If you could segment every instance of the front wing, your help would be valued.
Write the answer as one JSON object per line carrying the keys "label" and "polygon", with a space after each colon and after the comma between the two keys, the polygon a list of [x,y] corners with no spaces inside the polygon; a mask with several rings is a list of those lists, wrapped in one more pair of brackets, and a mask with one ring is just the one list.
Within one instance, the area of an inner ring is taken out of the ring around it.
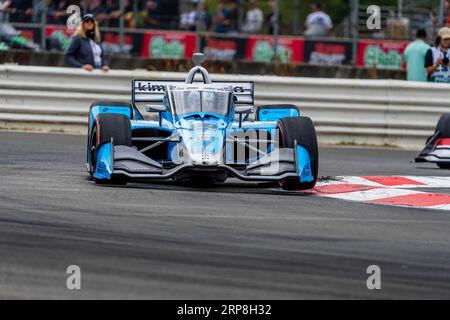
{"label": "front wing", "polygon": [[263,157],[250,163],[244,167],[224,163],[211,166],[195,165],[189,160],[179,164],[163,164],[148,157],[141,152],[131,147],[123,146],[114,146],[114,141],[99,146],[97,161],[95,168],[94,175],[95,179],[103,179],[107,180],[116,177],[126,177],[131,180],[149,180],[153,179],[158,180],[170,179],[185,171],[196,172],[207,175],[209,172],[226,171],[228,175],[244,181],[279,181],[288,178],[299,178],[301,182],[311,182],[314,178],[312,174],[310,157],[307,151],[303,146],[299,145],[295,148],[285,148],[277,149]]}

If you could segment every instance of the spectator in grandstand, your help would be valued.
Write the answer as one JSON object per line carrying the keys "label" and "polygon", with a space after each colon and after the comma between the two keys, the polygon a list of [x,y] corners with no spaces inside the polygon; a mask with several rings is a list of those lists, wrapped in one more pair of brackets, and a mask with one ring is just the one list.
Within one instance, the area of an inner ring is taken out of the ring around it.
{"label": "spectator in grandstand", "polygon": [[[120,4],[119,0],[107,0],[107,12],[106,16],[108,21],[107,26],[116,28],[120,26]],[[135,27],[135,21],[133,3],[128,0],[124,0],[124,23],[126,28],[131,28]]]}
{"label": "spectator in grandstand", "polygon": [[180,29],[185,30],[191,31],[195,31],[196,29],[197,17],[197,1],[191,1],[190,4],[189,11],[185,12],[180,15]]}
{"label": "spectator in grandstand", "polygon": [[42,13],[46,10],[46,7],[50,7],[50,11],[47,10],[47,15],[52,11],[51,4],[51,0],[38,0],[33,6],[32,11],[33,18],[34,20],[32,21],[36,23],[40,22]]}
{"label": "spectator in grandstand", "polygon": [[237,32],[239,29],[239,7],[238,0],[228,0],[228,5],[227,7],[230,13],[230,19],[229,17],[230,23],[228,32]]}
{"label": "spectator in grandstand", "polygon": [[148,28],[159,28],[160,21],[159,12],[159,2],[154,0],[150,0],[152,1],[147,1],[146,4],[144,15],[144,19],[145,27]]}
{"label": "spectator in grandstand", "polygon": [[200,30],[208,31],[211,27],[211,16],[208,10],[207,3],[203,0],[191,0],[191,6],[190,11],[181,14],[180,19],[180,28],[183,30],[195,31],[197,26],[197,5],[198,1],[201,1],[200,15]]}
{"label": "spectator in grandstand", "polygon": [[249,9],[246,14],[246,18],[245,23],[242,28],[242,31],[248,33],[252,33],[254,34],[261,33],[262,29],[263,21],[264,19],[262,10],[257,6],[256,0],[250,0],[249,3]]}
{"label": "spectator in grandstand", "polygon": [[202,3],[201,18],[202,23],[203,22],[205,31],[206,30],[210,30],[212,23],[212,16],[210,13],[208,5],[205,0]]}
{"label": "spectator in grandstand", "polygon": [[[13,0],[15,1],[11,1],[11,4],[9,8],[12,9],[9,13],[9,21],[12,22],[25,22],[24,13],[24,3],[23,5],[24,0]],[[0,8],[2,7],[1,3],[5,1],[0,1]],[[0,16],[2,15],[1,8],[0,10]],[[1,17],[0,20],[1,22]]]}
{"label": "spectator in grandstand", "polygon": [[322,11],[322,7],[320,3],[315,3],[311,5],[312,12],[307,16],[305,24],[306,30],[304,34],[307,36],[325,36],[331,31],[333,27],[331,19],[329,15]]}
{"label": "spectator in grandstand", "polygon": [[425,58],[425,67],[427,71],[428,77],[428,81],[433,82],[450,83],[450,79],[449,56],[448,48],[450,45],[450,28],[444,27],[439,30],[438,35],[435,42],[435,46],[431,47],[427,52]]}
{"label": "spectator in grandstand", "polygon": [[65,54],[65,60],[68,65],[77,68],[81,68],[88,71],[91,71],[95,69],[102,69],[104,72],[109,70],[104,58],[104,51],[101,42],[100,32],[98,24],[95,20],[94,15],[88,13],[82,16],[82,20],[74,36],[73,36],[69,47]]}
{"label": "spectator in grandstand", "polygon": [[444,5],[445,17],[445,21],[444,21],[446,25],[446,26],[450,26],[450,2],[449,0],[445,0]]}
{"label": "spectator in grandstand", "polygon": [[0,39],[4,42],[15,37],[20,35],[21,32],[15,29],[10,23],[10,15],[17,11],[13,4],[12,0],[0,0]]}
{"label": "spectator in grandstand", "polygon": [[67,9],[70,5],[74,4],[74,1],[66,0],[59,0],[57,4],[55,6],[56,10],[55,11],[54,18],[57,24],[61,24],[62,25],[66,24],[67,20],[67,19],[70,15],[67,13]]}
{"label": "spectator in grandstand", "polygon": [[66,12],[67,6],[68,6],[65,0],[47,0],[47,11],[46,9],[47,23],[50,24],[65,24],[66,20],[68,16]]}
{"label": "spectator in grandstand", "polygon": [[427,6],[427,11],[420,16],[419,21],[419,28],[425,29],[427,36],[427,41],[432,41],[436,36],[436,28],[438,21],[438,17],[434,9],[430,6],[428,8]]}
{"label": "spectator in grandstand", "polygon": [[[275,8],[276,4],[275,1],[272,0],[270,3],[271,11],[267,17],[267,23],[269,27],[268,30],[269,30],[269,34],[273,34],[274,33],[275,19]],[[281,25],[281,16],[279,12],[278,19],[278,24]],[[280,30],[279,31],[280,33]]]}
{"label": "spectator in grandstand", "polygon": [[[0,1],[0,24],[2,21],[2,14],[4,14],[8,15],[8,18],[9,22],[24,22],[23,16],[24,12],[23,8],[22,10],[23,4],[23,0],[10,0],[6,1]],[[5,10],[1,8],[8,2],[10,3],[7,9]]]}
{"label": "spectator in grandstand", "polygon": [[427,74],[426,70],[424,66],[425,62],[425,57],[430,47],[426,42],[427,35],[425,29],[419,29],[416,36],[416,40],[410,43],[406,48],[404,53],[407,67],[407,81],[427,81]]}
{"label": "spectator in grandstand", "polygon": [[212,27],[213,31],[217,33],[224,33],[229,31],[230,23],[230,19],[231,13],[229,9],[227,8],[225,0],[220,0],[220,1],[217,6],[217,8],[212,18],[212,22],[213,26]]}
{"label": "spectator in grandstand", "polygon": [[109,18],[108,9],[103,5],[101,0],[83,0],[80,2],[80,6],[82,10],[82,14],[86,14],[89,13],[95,16],[96,18],[96,22],[101,26],[106,26]]}
{"label": "spectator in grandstand", "polygon": [[33,13],[33,0],[22,0],[20,6],[19,5],[20,10],[18,11],[18,15],[16,21],[21,22],[30,22],[32,21]]}
{"label": "spectator in grandstand", "polygon": [[10,17],[10,13],[12,13],[16,11],[16,9],[13,5],[12,7],[12,0],[0,0],[0,23],[9,23]]}

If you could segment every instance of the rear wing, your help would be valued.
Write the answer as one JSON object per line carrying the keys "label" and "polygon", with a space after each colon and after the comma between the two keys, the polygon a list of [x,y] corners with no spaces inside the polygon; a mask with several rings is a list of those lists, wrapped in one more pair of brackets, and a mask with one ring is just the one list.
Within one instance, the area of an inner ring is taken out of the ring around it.
{"label": "rear wing", "polygon": [[[136,80],[138,79],[132,81],[132,104],[134,105],[138,102],[147,102],[154,103],[163,102],[165,92],[167,86],[181,86],[185,85],[184,80],[160,80],[156,81],[150,80]],[[233,95],[235,98],[235,103],[242,105],[254,105],[254,82],[218,81],[211,84],[205,84],[202,82],[195,82],[192,84],[185,84],[188,86],[196,85],[204,87],[210,87],[223,89],[231,86],[233,89]]]}

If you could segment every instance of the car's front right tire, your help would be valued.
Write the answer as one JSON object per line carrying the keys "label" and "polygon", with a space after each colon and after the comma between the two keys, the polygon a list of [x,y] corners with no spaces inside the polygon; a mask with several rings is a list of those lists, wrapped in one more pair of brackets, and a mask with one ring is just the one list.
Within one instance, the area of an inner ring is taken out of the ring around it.
{"label": "car's front right tire", "polygon": [[319,163],[319,159],[317,139],[315,128],[312,120],[308,117],[298,116],[300,117],[289,117],[278,120],[277,125],[280,137],[280,148],[295,148],[297,147],[295,143],[304,147],[308,153],[310,158],[313,181],[309,182],[301,182],[299,178],[288,178],[280,181],[280,187],[285,190],[305,190],[314,188],[317,180]]}

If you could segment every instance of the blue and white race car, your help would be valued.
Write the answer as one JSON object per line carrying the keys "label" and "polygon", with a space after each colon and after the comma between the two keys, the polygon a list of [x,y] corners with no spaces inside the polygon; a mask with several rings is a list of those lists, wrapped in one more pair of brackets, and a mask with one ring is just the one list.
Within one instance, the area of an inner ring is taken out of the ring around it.
{"label": "blue and white race car", "polygon": [[[132,104],[125,102],[103,101],[93,103],[90,108],[87,150],[87,168],[92,179],[97,183],[125,184],[129,181],[143,181],[172,179],[176,181],[199,180],[222,182],[232,177],[247,181],[278,182],[284,190],[302,190],[314,188],[318,173],[318,149],[315,128],[310,118],[301,116],[297,107],[292,105],[270,105],[254,107],[254,84],[250,82],[212,82],[207,71],[201,65],[204,59],[203,54],[194,54],[194,61],[196,66],[189,72],[185,81],[166,81],[132,80]],[[198,83],[194,78],[199,73],[204,80]]]}

